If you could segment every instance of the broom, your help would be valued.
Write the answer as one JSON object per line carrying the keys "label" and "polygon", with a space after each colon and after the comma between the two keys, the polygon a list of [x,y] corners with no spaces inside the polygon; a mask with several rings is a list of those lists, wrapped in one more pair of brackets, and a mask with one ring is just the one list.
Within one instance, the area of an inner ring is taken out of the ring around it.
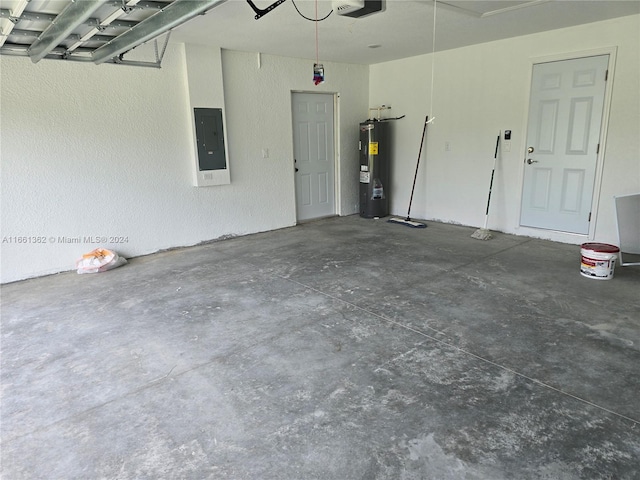
{"label": "broom", "polygon": [[481,240],[488,240],[492,238],[491,234],[487,227],[488,227],[488,219],[491,196],[497,158],[498,151],[500,142],[500,138],[501,134],[499,133],[496,144],[494,156],[494,161],[492,170],[487,203],[484,225],[483,227],[475,231],[470,237]]}
{"label": "broom", "polygon": [[416,167],[413,183],[409,204],[407,217],[405,219],[394,217],[388,220],[388,223],[395,223],[407,226],[413,228],[425,228],[428,226],[426,224],[418,222],[411,220],[410,216],[410,212],[413,198],[420,160],[422,150],[427,127],[429,120],[428,115],[425,120],[417,162]]}

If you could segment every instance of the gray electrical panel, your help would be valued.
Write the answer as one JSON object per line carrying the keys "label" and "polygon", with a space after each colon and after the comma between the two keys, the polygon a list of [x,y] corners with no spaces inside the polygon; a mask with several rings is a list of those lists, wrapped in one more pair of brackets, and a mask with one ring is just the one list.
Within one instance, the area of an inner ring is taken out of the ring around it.
{"label": "gray electrical panel", "polygon": [[194,112],[196,128],[196,137],[198,153],[198,165],[200,171],[218,170],[222,170],[226,169],[226,159],[223,128],[222,109],[218,108],[194,108]]}

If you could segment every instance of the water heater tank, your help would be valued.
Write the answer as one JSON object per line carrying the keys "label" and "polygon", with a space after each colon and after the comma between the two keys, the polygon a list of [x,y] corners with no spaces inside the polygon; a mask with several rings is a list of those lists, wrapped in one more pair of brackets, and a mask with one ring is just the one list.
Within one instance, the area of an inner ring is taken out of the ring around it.
{"label": "water heater tank", "polygon": [[374,120],[368,120],[360,124],[359,158],[360,162],[360,215],[365,218],[386,217],[389,213],[390,179],[390,123]]}

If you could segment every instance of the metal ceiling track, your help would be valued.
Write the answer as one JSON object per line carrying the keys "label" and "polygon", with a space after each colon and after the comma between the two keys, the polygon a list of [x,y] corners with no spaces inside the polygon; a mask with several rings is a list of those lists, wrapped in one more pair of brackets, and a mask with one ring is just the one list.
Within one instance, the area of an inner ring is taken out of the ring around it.
{"label": "metal ceiling track", "polygon": [[168,31],[209,10],[226,2],[228,0],[205,0],[201,1],[185,0],[176,0],[168,6],[96,50],[92,54],[93,63],[99,64],[126,52],[137,46],[150,40]]}
{"label": "metal ceiling track", "polygon": [[[33,11],[26,9],[31,0],[16,0],[13,9],[0,8],[0,55],[29,56],[35,64],[44,58],[88,62],[155,67],[159,67],[167,47],[169,34],[165,39],[160,53],[157,38],[163,34],[227,1],[221,0],[69,0],[57,14],[50,11]],[[155,62],[129,61],[122,57],[133,48],[155,39]],[[130,16],[124,21],[123,16]]]}
{"label": "metal ceiling track", "polygon": [[3,46],[8,36],[14,28],[18,20],[24,11],[29,1],[30,0],[20,0],[14,7],[11,11],[3,9],[1,12],[3,17],[5,12],[7,13],[7,17],[8,21],[0,22],[0,48]]}
{"label": "metal ceiling track", "polygon": [[[45,22],[53,23],[58,16],[54,14],[38,13],[24,11],[19,17],[15,17],[9,9],[0,9],[0,18],[5,18],[10,20],[14,24],[20,21]],[[105,23],[98,18],[88,18],[79,25],[92,27],[115,28],[131,28],[137,24],[137,22],[122,20],[115,20],[106,25]],[[5,38],[11,33],[12,35],[15,30],[15,29],[8,33],[4,33]],[[39,36],[41,32],[33,30],[32,32]]]}
{"label": "metal ceiling track", "polygon": [[73,31],[93,14],[96,10],[105,4],[107,0],[84,0],[70,3],[64,9],[49,26],[28,49],[28,53],[32,61],[36,63],[43,58],[63,40],[67,38]]}

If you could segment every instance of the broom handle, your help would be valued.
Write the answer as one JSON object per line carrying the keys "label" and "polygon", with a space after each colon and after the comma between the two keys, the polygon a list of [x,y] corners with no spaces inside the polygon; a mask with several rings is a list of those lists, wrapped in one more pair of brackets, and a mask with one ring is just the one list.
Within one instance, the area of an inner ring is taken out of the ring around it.
{"label": "broom handle", "polygon": [[491,196],[493,183],[497,158],[498,151],[500,140],[500,135],[498,135],[496,145],[494,156],[494,160],[491,177],[489,191],[487,205],[486,210],[485,229],[487,225]]}
{"label": "broom handle", "polygon": [[421,142],[415,171],[412,189],[410,199],[407,216],[406,220],[410,220],[410,212],[416,183],[421,154],[423,146],[426,131],[428,123],[428,116],[426,116],[422,134]]}

